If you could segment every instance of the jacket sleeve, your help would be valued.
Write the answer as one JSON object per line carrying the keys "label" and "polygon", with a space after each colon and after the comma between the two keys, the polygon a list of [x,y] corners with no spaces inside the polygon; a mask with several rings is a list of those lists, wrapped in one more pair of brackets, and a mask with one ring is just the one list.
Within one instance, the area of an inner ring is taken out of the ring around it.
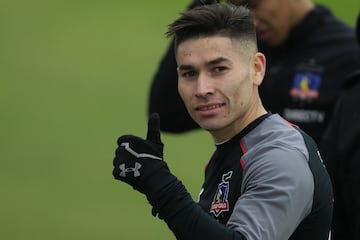
{"label": "jacket sleeve", "polygon": [[178,240],[216,240],[220,239],[227,240],[246,240],[246,238],[240,233],[218,222],[202,209],[191,197],[180,180],[173,182],[161,191],[156,197],[156,201],[148,198],[150,203],[153,205],[153,213],[154,215],[158,214],[159,218],[164,220],[172,231]]}

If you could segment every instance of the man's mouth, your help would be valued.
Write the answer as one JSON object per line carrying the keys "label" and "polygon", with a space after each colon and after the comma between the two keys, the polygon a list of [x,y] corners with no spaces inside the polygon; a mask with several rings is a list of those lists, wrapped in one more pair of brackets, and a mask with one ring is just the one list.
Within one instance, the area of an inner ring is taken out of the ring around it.
{"label": "man's mouth", "polygon": [[217,104],[207,105],[196,107],[196,110],[199,111],[207,111],[219,108],[225,105],[224,103],[220,104]]}

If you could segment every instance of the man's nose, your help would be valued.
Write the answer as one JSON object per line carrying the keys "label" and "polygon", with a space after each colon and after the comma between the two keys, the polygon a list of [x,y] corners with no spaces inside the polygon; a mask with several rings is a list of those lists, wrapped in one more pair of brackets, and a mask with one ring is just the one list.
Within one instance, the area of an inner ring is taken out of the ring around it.
{"label": "man's nose", "polygon": [[196,95],[198,97],[205,97],[213,93],[214,92],[214,88],[212,83],[211,82],[210,78],[207,73],[202,73],[200,74],[199,74],[196,87],[197,87],[195,96]]}

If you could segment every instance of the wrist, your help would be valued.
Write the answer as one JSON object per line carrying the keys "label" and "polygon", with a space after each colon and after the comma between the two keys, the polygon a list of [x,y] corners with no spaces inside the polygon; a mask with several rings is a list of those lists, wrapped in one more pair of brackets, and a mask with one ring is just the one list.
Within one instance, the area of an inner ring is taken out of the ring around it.
{"label": "wrist", "polygon": [[152,164],[152,171],[143,176],[141,180],[137,186],[134,186],[135,189],[141,192],[146,195],[150,203],[152,204],[152,202],[156,202],[159,195],[163,190],[165,188],[170,184],[173,182],[177,181],[177,178],[170,172],[168,167],[167,166],[166,162],[162,161],[158,161],[158,162]]}
{"label": "wrist", "polygon": [[176,180],[172,182],[163,188],[157,195],[156,200],[147,198],[153,207],[152,212],[153,216],[156,216],[158,214],[160,219],[168,220],[173,217],[176,217],[179,212],[183,211],[183,209],[195,203],[191,196],[186,189],[182,182],[176,179]]}

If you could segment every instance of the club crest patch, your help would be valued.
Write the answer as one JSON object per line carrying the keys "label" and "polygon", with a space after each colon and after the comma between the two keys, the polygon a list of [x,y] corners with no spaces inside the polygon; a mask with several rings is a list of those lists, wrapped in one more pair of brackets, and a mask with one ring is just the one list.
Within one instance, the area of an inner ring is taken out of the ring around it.
{"label": "club crest patch", "polygon": [[310,60],[310,62],[308,63],[298,65],[293,80],[293,84],[290,90],[290,96],[295,100],[306,101],[310,102],[315,99],[319,98],[319,90],[321,83],[321,76],[323,71],[323,67],[317,64],[316,64],[315,60]]}
{"label": "club crest patch", "polygon": [[232,174],[232,171],[229,171],[229,172],[222,175],[222,181],[218,186],[217,190],[213,199],[210,210],[210,213],[212,213],[217,217],[223,212],[229,211],[229,204],[228,200],[229,188],[229,181],[227,181],[231,178]]}
{"label": "club crest patch", "polygon": [[295,75],[293,83],[293,87],[290,92],[290,95],[295,98],[302,99],[314,99],[318,98],[319,94],[318,89],[320,85],[320,76],[316,74],[307,72],[299,72]]}

